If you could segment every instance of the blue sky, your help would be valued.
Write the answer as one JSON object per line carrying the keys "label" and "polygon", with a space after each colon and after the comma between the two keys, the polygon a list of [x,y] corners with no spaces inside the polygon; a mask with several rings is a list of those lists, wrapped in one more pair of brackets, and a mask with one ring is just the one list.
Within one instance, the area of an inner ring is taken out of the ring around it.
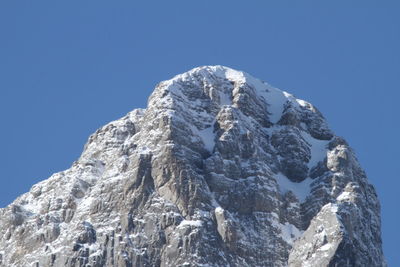
{"label": "blue sky", "polygon": [[134,108],[145,107],[148,97],[158,82],[200,65],[224,65],[247,72],[316,105],[324,114],[333,130],[339,135],[345,137],[354,149],[371,182],[377,189],[382,205],[383,238],[385,254],[390,267],[400,262],[398,250],[399,233],[397,226],[399,221],[398,194],[400,183],[398,168],[400,127],[398,104],[400,77],[400,5],[394,1],[298,1],[183,1],[5,1],[0,1],[0,114],[1,124],[0,139],[2,152],[0,158],[2,172],[0,191],[0,207],[4,207],[36,183],[59,171],[66,169],[78,158],[89,135],[106,123],[122,116]]}

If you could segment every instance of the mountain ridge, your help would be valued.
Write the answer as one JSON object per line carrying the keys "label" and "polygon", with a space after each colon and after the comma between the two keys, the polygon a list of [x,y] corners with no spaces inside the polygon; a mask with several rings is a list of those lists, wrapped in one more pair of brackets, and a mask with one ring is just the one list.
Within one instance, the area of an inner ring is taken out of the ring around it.
{"label": "mountain ridge", "polygon": [[158,85],[149,99],[147,109],[137,109],[97,130],[89,139],[80,158],[69,169],[33,186],[31,190],[0,211],[0,266],[89,266],[375,266],[385,266],[381,245],[379,201],[373,188],[368,182],[353,152],[344,139],[334,135],[320,112],[312,105],[253,77],[246,73],[221,66],[204,66],[188,71]]}

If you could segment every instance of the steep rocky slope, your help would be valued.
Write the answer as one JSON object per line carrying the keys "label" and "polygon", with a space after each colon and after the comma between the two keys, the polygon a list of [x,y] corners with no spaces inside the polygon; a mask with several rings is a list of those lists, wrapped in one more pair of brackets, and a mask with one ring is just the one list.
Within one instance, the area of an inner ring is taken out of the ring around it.
{"label": "steep rocky slope", "polygon": [[159,84],[151,96],[145,110],[138,109],[96,131],[89,139],[80,158],[68,170],[55,174],[48,179],[33,186],[31,190],[0,211],[0,266],[248,266],[385,266],[381,245],[380,226],[380,206],[375,191],[368,181],[346,141],[332,133],[319,111],[313,106],[244,73],[221,66],[207,66],[194,69]]}

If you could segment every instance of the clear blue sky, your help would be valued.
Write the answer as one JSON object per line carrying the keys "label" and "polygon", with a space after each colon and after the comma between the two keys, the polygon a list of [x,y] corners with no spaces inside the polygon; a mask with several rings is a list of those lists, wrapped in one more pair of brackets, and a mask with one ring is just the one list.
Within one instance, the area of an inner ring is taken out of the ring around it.
{"label": "clear blue sky", "polygon": [[134,108],[146,106],[147,99],[157,82],[197,66],[219,64],[242,70],[313,103],[321,110],[336,133],[346,138],[355,150],[372,183],[376,186],[382,206],[383,235],[385,254],[390,267],[400,263],[399,242],[399,156],[400,121],[399,117],[400,51],[400,1],[134,1],[71,1],[25,1],[1,0],[0,5],[0,120],[1,164],[0,207],[4,207],[36,183],[59,171],[66,169],[78,158],[89,135],[99,127],[122,116]]}

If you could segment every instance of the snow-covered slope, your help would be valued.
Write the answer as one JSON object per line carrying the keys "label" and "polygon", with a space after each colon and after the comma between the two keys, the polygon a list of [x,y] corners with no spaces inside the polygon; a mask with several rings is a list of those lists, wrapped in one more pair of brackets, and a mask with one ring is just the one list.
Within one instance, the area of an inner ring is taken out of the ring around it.
{"label": "snow-covered slope", "polygon": [[332,133],[319,111],[309,103],[271,86],[243,72],[220,66],[206,66],[191,70],[159,84],[151,96],[146,110],[138,109],[100,129],[90,137],[81,156],[68,170],[58,173],[36,185],[6,208],[0,210],[0,266],[288,266],[385,266],[381,247],[379,203],[375,192],[346,142]]}

